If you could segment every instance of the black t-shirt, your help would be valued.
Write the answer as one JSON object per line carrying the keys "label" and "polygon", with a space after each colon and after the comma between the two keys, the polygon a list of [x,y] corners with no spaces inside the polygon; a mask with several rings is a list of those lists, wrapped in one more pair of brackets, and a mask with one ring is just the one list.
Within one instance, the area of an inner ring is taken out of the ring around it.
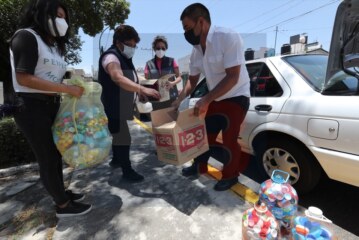
{"label": "black t-shirt", "polygon": [[33,34],[26,30],[21,30],[16,33],[11,42],[10,46],[13,53],[14,58],[15,72],[22,72],[32,74],[34,74],[38,59],[38,46],[36,38]]}

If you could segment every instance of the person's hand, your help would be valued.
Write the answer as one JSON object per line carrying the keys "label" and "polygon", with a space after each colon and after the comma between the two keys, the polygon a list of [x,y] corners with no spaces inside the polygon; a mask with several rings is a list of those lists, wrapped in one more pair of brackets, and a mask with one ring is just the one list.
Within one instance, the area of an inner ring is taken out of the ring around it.
{"label": "person's hand", "polygon": [[205,115],[208,109],[209,105],[209,103],[205,97],[203,97],[197,101],[194,107],[194,113],[193,111],[194,116],[200,116],[200,117]]}
{"label": "person's hand", "polygon": [[166,89],[168,90],[173,88],[177,85],[175,84],[177,83],[173,82],[168,81],[166,85]]}
{"label": "person's hand", "polygon": [[150,88],[143,87],[141,88],[141,92],[140,94],[150,97],[152,97],[156,99],[160,99],[161,97],[160,93],[159,92],[155,90]]}
{"label": "person's hand", "polygon": [[77,98],[80,98],[82,95],[84,91],[84,88],[77,86],[71,85],[67,85],[68,92],[67,93]]}

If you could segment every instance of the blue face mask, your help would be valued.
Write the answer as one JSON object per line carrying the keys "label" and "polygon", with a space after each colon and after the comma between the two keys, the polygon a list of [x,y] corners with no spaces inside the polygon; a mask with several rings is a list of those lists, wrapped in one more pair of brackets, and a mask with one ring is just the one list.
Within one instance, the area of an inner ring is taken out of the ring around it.
{"label": "blue face mask", "polygon": [[126,46],[128,45],[123,44],[124,48],[124,51],[123,49],[122,53],[126,58],[130,59],[134,56],[135,50],[137,48]]}

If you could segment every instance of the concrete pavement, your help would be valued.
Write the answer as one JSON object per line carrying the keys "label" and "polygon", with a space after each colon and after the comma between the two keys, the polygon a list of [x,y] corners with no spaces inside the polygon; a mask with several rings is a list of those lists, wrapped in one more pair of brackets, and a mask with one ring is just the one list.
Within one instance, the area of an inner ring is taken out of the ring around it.
{"label": "concrete pavement", "polygon": [[[211,175],[202,175],[197,179],[184,178],[180,173],[182,167],[167,165],[157,160],[155,153],[155,147],[151,136],[140,126],[131,121],[131,131],[133,143],[131,150],[131,156],[134,168],[145,175],[145,182],[132,184],[122,180],[120,169],[114,170],[109,167],[107,161],[96,167],[78,171],[74,171],[69,168],[65,168],[65,181],[69,188],[87,193],[84,202],[89,202],[93,204],[93,210],[86,215],[67,219],[56,219],[52,201],[43,188],[35,173],[17,178],[9,177],[2,182],[0,189],[0,239],[126,239],[134,240],[203,239],[221,239],[226,240],[241,239],[241,221],[244,210],[250,208],[251,204],[241,198],[233,191],[217,192],[212,189],[216,181]],[[350,240],[359,238],[339,228],[334,228],[340,235],[340,239]],[[241,182],[246,181],[245,177],[240,177]]]}

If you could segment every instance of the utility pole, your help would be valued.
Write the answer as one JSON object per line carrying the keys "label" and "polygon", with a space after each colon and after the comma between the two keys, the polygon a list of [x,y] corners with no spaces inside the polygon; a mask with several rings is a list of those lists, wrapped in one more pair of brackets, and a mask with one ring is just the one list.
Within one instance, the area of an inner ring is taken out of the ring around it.
{"label": "utility pole", "polygon": [[275,37],[274,50],[274,55],[276,55],[276,46],[277,38],[278,30],[278,26],[276,26],[275,33]]}
{"label": "utility pole", "polygon": [[101,56],[104,51],[103,48],[103,46],[101,46],[101,42],[103,33],[108,29],[109,29],[109,25],[108,27],[104,28],[100,35],[99,40],[99,51]]}

